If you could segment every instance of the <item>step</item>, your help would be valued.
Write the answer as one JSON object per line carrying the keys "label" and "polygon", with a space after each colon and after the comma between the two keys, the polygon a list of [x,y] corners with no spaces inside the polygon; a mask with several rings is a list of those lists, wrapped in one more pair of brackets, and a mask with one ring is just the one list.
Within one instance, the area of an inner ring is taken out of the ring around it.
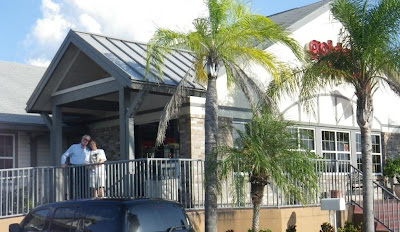
{"label": "step", "polygon": [[[363,209],[358,206],[354,205],[353,208],[353,223],[356,227],[357,226],[362,222],[363,218]],[[389,230],[379,222],[375,221],[375,232],[389,232]],[[398,224],[397,217],[395,221],[393,218],[394,217],[390,218],[386,217],[386,218],[385,222],[389,223],[390,220],[388,219],[392,219],[390,223],[394,230],[395,229],[399,227],[399,222]],[[388,216],[387,214],[386,216]]]}

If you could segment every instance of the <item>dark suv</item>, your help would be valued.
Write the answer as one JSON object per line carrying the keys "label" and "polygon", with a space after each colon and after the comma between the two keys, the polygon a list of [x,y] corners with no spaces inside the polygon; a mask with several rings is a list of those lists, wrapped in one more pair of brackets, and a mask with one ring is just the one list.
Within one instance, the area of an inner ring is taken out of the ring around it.
{"label": "dark suv", "polygon": [[53,232],[154,232],[165,231],[169,232],[176,231],[194,231],[183,208],[179,203],[171,201],[159,199],[85,199],[81,200],[75,200],[53,203],[40,206],[34,209],[24,218],[20,224],[12,224],[8,227],[10,232],[34,232],[38,231]]}

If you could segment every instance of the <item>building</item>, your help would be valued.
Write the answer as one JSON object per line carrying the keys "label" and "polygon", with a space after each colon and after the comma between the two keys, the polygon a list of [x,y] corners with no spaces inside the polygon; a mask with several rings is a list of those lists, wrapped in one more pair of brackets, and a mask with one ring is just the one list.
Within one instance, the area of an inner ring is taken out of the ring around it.
{"label": "building", "polygon": [[[145,80],[144,60],[146,48],[144,44],[84,32],[70,31],[50,65],[37,85],[27,103],[26,111],[34,116],[41,116],[42,137],[44,140],[49,130],[50,151],[45,154],[37,152],[37,157],[44,157],[52,165],[59,165],[60,154],[73,142],[78,142],[82,134],[91,134],[106,151],[110,160],[119,160],[150,157],[167,158],[172,150],[174,157],[189,158],[204,158],[204,86],[191,78],[187,84],[188,95],[179,113],[171,123],[166,136],[165,145],[159,149],[153,148],[158,122],[164,107],[179,82],[189,69],[192,57],[186,51],[178,51],[168,59],[162,80],[157,79],[156,71],[152,70],[149,80]],[[286,118],[295,122],[297,127],[293,129],[310,149],[325,158],[345,161],[349,161],[356,166],[360,164],[360,133],[355,117],[355,97],[352,89],[344,85],[325,89],[315,96],[316,108],[314,115],[307,114],[302,108],[300,99],[286,97],[279,105]],[[270,16],[271,19],[287,28],[301,45],[308,46],[311,41],[317,41],[336,44],[341,26],[332,16],[329,10],[330,1],[326,0],[314,4],[290,10]],[[397,105],[400,99],[387,88],[383,88],[375,93],[375,112],[373,126],[373,149],[375,173],[379,175],[382,171],[383,158],[399,156],[398,146],[400,139],[398,113]],[[220,123],[233,125],[240,129],[251,117],[251,112],[243,95],[226,87],[226,79],[223,73],[218,81]],[[291,53],[277,43],[264,48],[273,51],[286,61],[295,64],[296,61]],[[261,71],[255,66],[250,71],[260,83],[266,85],[269,80],[268,74]],[[221,136],[228,143],[232,143],[236,135],[230,130],[220,130]],[[21,157],[34,157],[33,153],[24,156],[17,154],[14,167],[22,167]],[[23,144],[15,142],[18,152]],[[23,132],[12,132],[27,136]]]}
{"label": "building", "polygon": [[[188,83],[189,95],[180,111],[179,116],[172,120],[166,136],[165,146],[155,150],[154,144],[159,118],[174,89],[189,68],[191,55],[183,52],[177,52],[174,56],[170,57],[164,70],[165,75],[163,80],[157,79],[154,70],[148,81],[144,81],[144,71],[145,44],[138,43],[82,32],[70,31],[47,70],[41,68],[5,62],[0,62],[0,71],[2,84],[1,124],[0,131],[4,140],[4,148],[8,153],[3,155],[1,167],[21,167],[43,165],[58,165],[61,153],[71,144],[78,141],[81,135],[87,133],[93,135],[106,150],[111,160],[128,159],[146,157],[167,157],[172,150],[175,157],[200,158],[204,156],[204,86],[192,80]],[[315,96],[316,108],[314,116],[307,114],[302,108],[299,99],[287,97],[281,102],[280,107],[286,118],[295,122],[298,126],[297,130],[302,139],[312,150],[326,158],[342,160],[350,160],[354,164],[360,165],[360,133],[355,117],[355,96],[351,88],[344,86],[338,86],[326,90]],[[329,10],[329,1],[325,0],[306,6],[290,10],[270,16],[272,20],[285,27],[300,44],[305,46],[314,40],[324,42],[331,40],[335,45],[341,25],[334,20]],[[374,159],[374,168],[376,173],[381,173],[384,157],[394,157],[398,155],[399,127],[400,123],[396,116],[399,112],[392,105],[398,104],[399,98],[384,86],[375,95],[375,111],[373,127]],[[238,94],[227,88],[225,79],[223,74],[218,80],[220,123],[232,124],[239,129],[252,117],[247,102],[242,94]],[[279,45],[275,44],[265,48],[277,52],[289,62],[296,62],[291,54]],[[259,78],[260,83],[268,83],[268,74],[260,72],[255,66],[250,72]],[[223,131],[221,136],[231,143],[236,136],[230,131]],[[28,101],[26,109],[29,113],[25,112],[24,101]],[[49,156],[49,144],[53,144],[52,148]],[[10,154],[8,146],[14,147]],[[53,136],[48,137],[49,131]]]}
{"label": "building", "polygon": [[[89,33],[70,31],[27,104],[27,111],[31,113],[39,113],[51,130],[53,164],[58,164],[58,157],[66,147],[65,138],[73,134],[91,133],[108,152],[114,160],[147,157],[166,157],[170,151],[174,151],[176,157],[199,158],[204,157],[204,86],[191,79],[188,84],[189,95],[175,120],[172,120],[166,136],[165,146],[160,149],[153,149],[158,120],[173,90],[190,67],[191,57],[187,52],[179,51],[169,58],[163,71],[165,75],[161,80],[157,78],[156,70],[152,70],[149,80],[145,80],[144,59],[147,45]],[[310,149],[326,159],[349,160],[355,165],[360,165],[360,132],[355,118],[356,98],[352,89],[344,85],[326,89],[315,96],[316,107],[314,115],[307,114],[301,106],[299,99],[287,97],[280,103],[280,109],[288,120],[293,120],[298,125],[297,132]],[[312,41],[337,43],[339,31],[341,27],[340,23],[334,20],[329,9],[330,1],[326,0],[303,7],[290,10],[270,16],[273,21],[284,26],[301,45],[307,46]],[[396,118],[397,112],[396,107],[387,107],[398,104],[399,100],[389,89],[382,87],[375,95],[375,112],[373,126],[373,138],[374,169],[376,173],[381,173],[383,156],[398,156],[397,144],[399,140],[398,127],[400,123]],[[218,79],[219,103],[219,115],[221,124],[232,124],[239,128],[252,117],[249,107],[243,95],[227,88],[224,74]],[[277,43],[266,47],[268,51],[276,52],[285,61],[293,64],[297,62],[289,51]],[[267,85],[269,77],[255,67],[248,71],[262,84]],[[222,131],[221,136],[231,144],[235,136],[231,131]]]}
{"label": "building", "polygon": [[45,166],[51,164],[48,162],[50,155],[49,132],[40,115],[38,114],[28,114],[25,110],[26,102],[45,71],[45,68],[38,67],[8,62],[0,61],[0,154],[0,169],[18,167]]}

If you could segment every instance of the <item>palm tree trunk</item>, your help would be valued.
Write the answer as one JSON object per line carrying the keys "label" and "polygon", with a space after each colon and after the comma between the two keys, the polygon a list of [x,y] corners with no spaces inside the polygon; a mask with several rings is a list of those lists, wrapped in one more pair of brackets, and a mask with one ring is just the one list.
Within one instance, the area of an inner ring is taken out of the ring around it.
{"label": "palm tree trunk", "polygon": [[264,190],[265,185],[263,184],[252,183],[251,186],[251,194],[253,205],[253,212],[252,227],[252,231],[254,232],[258,232],[259,230],[259,218],[260,208],[262,201]]}
{"label": "palm tree trunk", "polygon": [[217,230],[217,170],[216,172],[217,164],[217,154],[215,153],[215,149],[217,145],[218,121],[218,104],[216,83],[217,77],[210,75],[208,77],[208,85],[206,94],[205,113],[205,189],[206,187],[205,196],[205,232],[216,232]]}
{"label": "palm tree trunk", "polygon": [[372,151],[371,128],[371,124],[373,117],[373,101],[372,96],[369,92],[365,91],[364,94],[356,95],[358,96],[357,103],[357,122],[360,127],[361,133],[362,157],[363,179],[363,232],[374,232],[374,215],[373,200],[372,163]]}

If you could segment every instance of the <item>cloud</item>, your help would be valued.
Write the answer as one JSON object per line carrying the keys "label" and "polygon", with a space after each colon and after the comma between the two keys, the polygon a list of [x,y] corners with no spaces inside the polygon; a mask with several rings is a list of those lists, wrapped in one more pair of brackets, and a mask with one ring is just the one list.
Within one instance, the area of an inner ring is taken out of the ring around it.
{"label": "cloud", "polygon": [[51,61],[47,59],[43,58],[39,58],[35,59],[31,59],[27,60],[27,63],[34,66],[47,67],[50,63]]}
{"label": "cloud", "polygon": [[203,0],[134,0],[42,0],[41,11],[41,16],[33,26],[31,33],[27,35],[25,43],[30,51],[26,60],[28,61],[43,60],[51,60],[65,37],[69,29],[107,35],[118,38],[143,42],[147,42],[158,27],[169,28],[175,30],[186,31],[192,28],[192,23],[193,19],[206,15],[206,9]]}
{"label": "cloud", "polygon": [[79,20],[82,26],[85,30],[85,31],[93,33],[101,33],[101,28],[102,28],[100,24],[93,18],[87,14],[82,14],[81,16],[80,14]]}
{"label": "cloud", "polygon": [[41,9],[43,16],[43,18],[38,19],[33,29],[33,35],[36,40],[41,44],[47,45],[50,43],[58,43],[64,39],[65,33],[69,28],[73,28],[75,26],[71,22],[67,21],[61,13],[60,15],[60,6],[50,0],[43,0],[42,3]]}

